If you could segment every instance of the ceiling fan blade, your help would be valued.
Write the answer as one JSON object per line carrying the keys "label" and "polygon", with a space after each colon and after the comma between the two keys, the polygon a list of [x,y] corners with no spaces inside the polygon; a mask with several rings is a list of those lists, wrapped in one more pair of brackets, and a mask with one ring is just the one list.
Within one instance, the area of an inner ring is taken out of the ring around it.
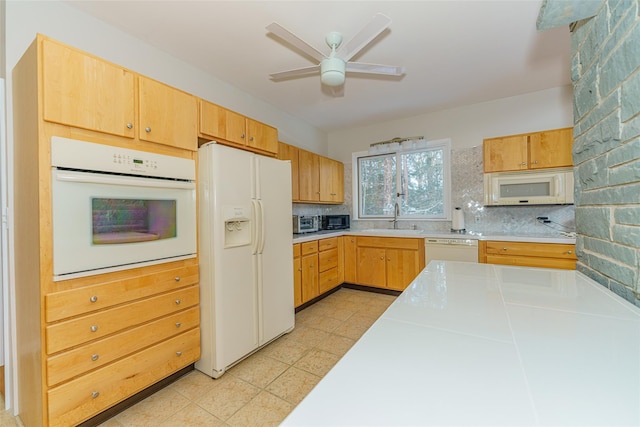
{"label": "ceiling fan blade", "polygon": [[349,41],[340,45],[336,52],[336,55],[346,61],[347,61],[357,54],[360,50],[370,43],[370,42],[387,28],[391,22],[390,18],[378,12],[374,17],[372,21],[363,28]]}
{"label": "ceiling fan blade", "polygon": [[325,55],[313,47],[279,24],[274,22],[266,27],[267,30],[290,44],[307,55],[319,62],[320,62],[327,57]]}
{"label": "ceiling fan blade", "polygon": [[320,65],[313,66],[286,71],[270,74],[271,80],[280,80],[295,77],[299,77],[317,73],[320,71]]}
{"label": "ceiling fan blade", "polygon": [[349,72],[375,74],[389,75],[396,76],[401,76],[405,74],[406,70],[404,67],[397,66],[393,66],[377,64],[372,64],[356,62],[348,62],[346,65],[346,71]]}

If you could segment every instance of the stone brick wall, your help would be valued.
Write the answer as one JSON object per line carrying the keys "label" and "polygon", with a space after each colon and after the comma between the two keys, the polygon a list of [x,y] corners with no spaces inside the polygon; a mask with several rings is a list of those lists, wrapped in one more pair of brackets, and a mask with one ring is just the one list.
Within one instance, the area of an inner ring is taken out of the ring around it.
{"label": "stone brick wall", "polygon": [[595,17],[577,22],[572,34],[572,77],[574,88],[574,151],[576,192],[575,205],[577,240],[578,270],[640,307],[640,35],[639,0],[605,0]]}

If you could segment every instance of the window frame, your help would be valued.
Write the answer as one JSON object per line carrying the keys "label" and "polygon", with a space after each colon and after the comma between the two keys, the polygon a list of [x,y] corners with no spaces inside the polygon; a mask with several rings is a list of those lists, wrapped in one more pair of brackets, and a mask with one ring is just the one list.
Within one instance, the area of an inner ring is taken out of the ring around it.
{"label": "window frame", "polygon": [[361,197],[360,192],[360,182],[359,159],[370,157],[387,156],[392,154],[396,156],[396,192],[398,192],[400,187],[401,173],[399,155],[425,151],[442,150],[443,154],[443,211],[442,215],[421,216],[415,215],[403,215],[402,210],[397,218],[400,221],[451,221],[451,191],[452,187],[451,176],[451,139],[439,139],[441,140],[428,141],[420,148],[403,149],[400,147],[394,150],[390,150],[386,152],[372,153],[365,151],[356,152],[352,153],[352,215],[355,220],[374,221],[386,221],[393,219],[394,215],[361,215],[360,212]]}

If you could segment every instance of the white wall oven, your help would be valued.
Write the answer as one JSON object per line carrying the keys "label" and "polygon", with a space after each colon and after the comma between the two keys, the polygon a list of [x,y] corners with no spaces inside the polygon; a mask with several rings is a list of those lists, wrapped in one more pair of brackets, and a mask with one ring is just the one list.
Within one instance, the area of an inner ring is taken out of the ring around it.
{"label": "white wall oven", "polygon": [[52,174],[53,267],[54,280],[61,280],[196,257],[196,204],[195,161],[186,159],[52,136],[51,146]]}

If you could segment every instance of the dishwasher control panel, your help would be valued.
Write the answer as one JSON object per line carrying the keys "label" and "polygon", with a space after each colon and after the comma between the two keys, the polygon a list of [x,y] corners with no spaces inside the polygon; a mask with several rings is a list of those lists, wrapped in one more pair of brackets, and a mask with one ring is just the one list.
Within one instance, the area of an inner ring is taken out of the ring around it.
{"label": "dishwasher control panel", "polygon": [[473,246],[477,246],[478,244],[477,240],[473,239],[466,239],[444,238],[426,238],[425,241],[426,244],[449,245]]}

